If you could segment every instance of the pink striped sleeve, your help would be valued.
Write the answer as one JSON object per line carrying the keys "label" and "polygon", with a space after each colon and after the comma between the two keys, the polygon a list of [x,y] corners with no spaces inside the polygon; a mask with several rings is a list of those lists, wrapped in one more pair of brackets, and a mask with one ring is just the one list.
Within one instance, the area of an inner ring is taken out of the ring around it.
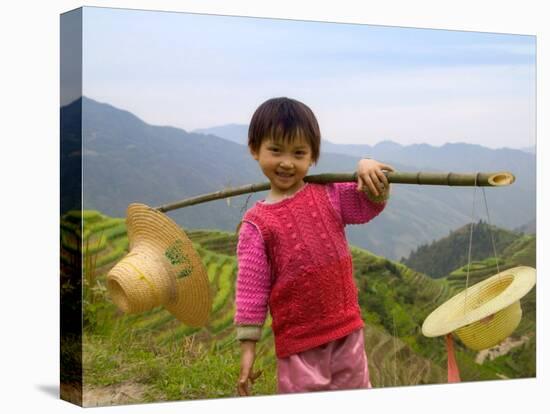
{"label": "pink striped sleeve", "polygon": [[269,295],[271,287],[270,274],[270,269],[265,250],[264,242],[258,229],[252,224],[244,221],[240,229],[237,250],[238,268],[236,288],[236,309],[234,321],[235,325],[263,325],[266,319]]}
{"label": "pink striped sleeve", "polygon": [[351,224],[360,224],[368,222],[379,214],[383,210],[386,205],[386,201],[377,203],[370,200],[366,193],[357,191],[357,183],[353,182],[347,182],[345,183],[332,183],[327,185],[327,191],[332,204],[335,209],[342,219],[344,225]]}

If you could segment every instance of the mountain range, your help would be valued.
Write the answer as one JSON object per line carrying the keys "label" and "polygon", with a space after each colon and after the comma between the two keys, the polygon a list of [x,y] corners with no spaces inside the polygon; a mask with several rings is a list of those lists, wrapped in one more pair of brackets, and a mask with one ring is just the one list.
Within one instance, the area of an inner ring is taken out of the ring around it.
{"label": "mountain range", "polygon": [[[226,128],[188,132],[179,128],[149,125],[127,111],[84,97],[62,108],[62,135],[66,124],[75,125],[70,115],[79,116],[74,107],[82,107],[83,208],[99,210],[111,216],[124,217],[128,203],[139,202],[156,206],[227,187],[266,181],[256,163],[250,156],[244,144],[242,132],[246,126],[234,124]],[[489,207],[491,224],[512,230],[534,222],[535,216],[535,155],[524,151],[509,149],[492,149],[470,144],[448,144],[438,147],[423,144],[404,146],[388,141],[373,145],[340,145],[323,141],[320,161],[308,173],[351,172],[356,169],[358,158],[367,155],[389,164],[399,171],[444,171],[463,172],[508,170],[516,175],[516,182],[509,187],[487,188],[485,192]],[[349,242],[394,260],[407,256],[414,248],[440,238],[471,221],[486,216],[481,189],[435,186],[393,185],[391,199],[383,213],[366,225],[347,226]],[[211,202],[167,213],[179,224],[188,229],[216,229],[234,231],[246,209],[265,196],[265,192]],[[474,194],[476,198],[475,215],[471,214]]]}
{"label": "mountain range", "polygon": [[[384,140],[372,146],[367,144],[336,144],[329,140],[322,139],[322,147],[324,151],[328,152],[344,154],[355,156],[359,154],[371,155],[383,159],[389,157],[392,159],[404,158],[406,162],[414,155],[423,155],[431,152],[432,155],[444,153],[446,150],[453,151],[458,147],[469,144],[446,144],[440,147],[432,146],[428,144],[414,144],[405,146],[390,140]],[[191,132],[217,136],[243,145],[247,145],[248,125],[240,124],[227,124],[208,128],[196,129]],[[514,151],[513,154],[517,151],[525,152],[529,154],[536,154],[536,146],[530,146],[517,149],[505,148],[498,149],[497,151]],[[433,161],[429,157],[426,159]]]}

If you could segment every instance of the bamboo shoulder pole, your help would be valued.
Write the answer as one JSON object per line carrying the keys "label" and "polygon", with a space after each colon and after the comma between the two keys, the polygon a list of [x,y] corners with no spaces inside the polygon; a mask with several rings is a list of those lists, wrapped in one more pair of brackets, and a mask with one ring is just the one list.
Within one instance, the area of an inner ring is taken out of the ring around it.
{"label": "bamboo shoulder pole", "polygon": [[[401,184],[434,185],[461,186],[492,186],[496,187],[510,185],[515,181],[514,175],[508,172],[451,173],[417,172],[390,172],[386,171],[384,172],[390,183]],[[206,202],[254,192],[265,191],[270,189],[270,182],[251,184],[233,188],[228,188],[215,192],[193,197],[169,204],[156,207],[156,209],[162,212],[166,212],[177,209]],[[337,182],[357,182],[357,177],[356,173],[327,173],[307,176],[303,179],[306,182],[323,184]]]}

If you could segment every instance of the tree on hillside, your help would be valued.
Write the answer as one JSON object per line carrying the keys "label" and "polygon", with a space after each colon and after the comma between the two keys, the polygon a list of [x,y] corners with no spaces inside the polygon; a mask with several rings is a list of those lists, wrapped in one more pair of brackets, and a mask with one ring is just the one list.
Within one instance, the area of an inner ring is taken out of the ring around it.
{"label": "tree on hillside", "polygon": [[[400,260],[403,264],[415,270],[426,274],[434,278],[440,278],[446,276],[454,270],[467,264],[470,239],[471,224],[468,224],[452,232],[443,239],[426,244],[420,246],[410,254],[409,258]],[[471,260],[481,260],[494,256],[492,236],[495,242],[497,255],[522,235],[490,225],[481,220],[473,225],[472,238]]]}

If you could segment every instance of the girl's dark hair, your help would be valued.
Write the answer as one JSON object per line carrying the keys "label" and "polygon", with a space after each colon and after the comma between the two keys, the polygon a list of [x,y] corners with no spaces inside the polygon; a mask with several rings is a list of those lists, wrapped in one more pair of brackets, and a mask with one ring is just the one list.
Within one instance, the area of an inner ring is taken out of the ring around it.
{"label": "girl's dark hair", "polygon": [[255,151],[259,151],[261,144],[264,139],[271,138],[276,141],[290,142],[296,138],[299,134],[303,135],[309,144],[312,150],[312,159],[315,164],[319,158],[320,150],[320,130],[315,116],[309,107],[299,101],[285,97],[279,97],[270,99],[261,104],[256,110],[253,115],[249,126],[248,137],[248,146]]}

